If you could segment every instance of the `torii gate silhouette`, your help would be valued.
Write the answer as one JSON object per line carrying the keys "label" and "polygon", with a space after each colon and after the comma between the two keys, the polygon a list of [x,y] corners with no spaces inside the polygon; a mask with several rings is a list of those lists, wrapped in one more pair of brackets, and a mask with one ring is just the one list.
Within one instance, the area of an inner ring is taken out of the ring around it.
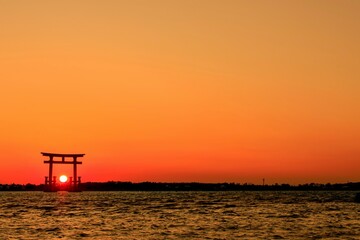
{"label": "torii gate silhouette", "polygon": [[[78,164],[82,164],[82,162],[78,161],[77,162],[77,158],[82,157],[86,154],[67,154],[51,153],[41,152],[42,155],[45,156],[49,157],[49,160],[45,160],[44,163],[49,164],[49,175],[45,177],[45,191],[49,191],[53,192],[58,190],[58,188],[56,184],[56,178],[53,174],[53,164],[73,164],[73,177],[69,177],[69,184],[67,190],[70,191],[80,191],[79,186],[81,182],[81,177],[77,177],[77,166]],[[54,160],[55,156],[61,158],[61,162],[60,160]],[[72,158],[72,161],[66,161],[66,158]]]}

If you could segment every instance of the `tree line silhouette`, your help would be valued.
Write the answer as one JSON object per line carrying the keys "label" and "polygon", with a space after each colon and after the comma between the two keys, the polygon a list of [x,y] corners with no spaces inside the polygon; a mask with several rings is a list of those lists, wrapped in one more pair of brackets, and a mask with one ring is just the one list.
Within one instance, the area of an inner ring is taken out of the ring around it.
{"label": "tree line silhouette", "polygon": [[[325,184],[313,183],[295,185],[285,184],[259,185],[248,183],[201,183],[195,182],[185,183],[173,183],[151,182],[142,182],[138,183],[126,182],[111,181],[107,182],[87,182],[79,184],[82,191],[342,191],[346,190],[351,191],[360,191],[360,182],[338,183],[333,184],[329,183]],[[0,191],[42,191],[46,188],[44,184],[37,185],[28,183],[29,184],[0,184]]]}

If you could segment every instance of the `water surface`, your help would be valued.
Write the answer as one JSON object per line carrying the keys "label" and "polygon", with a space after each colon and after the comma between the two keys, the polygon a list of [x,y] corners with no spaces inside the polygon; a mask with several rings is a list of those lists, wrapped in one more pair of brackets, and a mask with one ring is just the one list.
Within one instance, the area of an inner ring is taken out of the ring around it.
{"label": "water surface", "polygon": [[76,193],[60,192],[54,193],[32,192],[0,192],[0,239],[178,239],[360,239],[360,203],[354,203],[355,192],[86,192]]}

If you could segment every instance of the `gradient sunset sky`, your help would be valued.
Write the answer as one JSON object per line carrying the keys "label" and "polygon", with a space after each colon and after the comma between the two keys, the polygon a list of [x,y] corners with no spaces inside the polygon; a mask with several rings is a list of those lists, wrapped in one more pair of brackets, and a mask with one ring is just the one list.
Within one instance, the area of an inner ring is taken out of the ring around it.
{"label": "gradient sunset sky", "polygon": [[[48,168],[39,152],[86,153],[78,173],[86,181],[105,181],[218,182],[261,183],[264,177],[267,183],[343,182],[360,180],[360,1],[322,1],[160,0],[97,0],[34,1],[0,0],[0,151],[0,183],[43,183]],[[54,175],[71,174],[71,166],[56,166]]]}

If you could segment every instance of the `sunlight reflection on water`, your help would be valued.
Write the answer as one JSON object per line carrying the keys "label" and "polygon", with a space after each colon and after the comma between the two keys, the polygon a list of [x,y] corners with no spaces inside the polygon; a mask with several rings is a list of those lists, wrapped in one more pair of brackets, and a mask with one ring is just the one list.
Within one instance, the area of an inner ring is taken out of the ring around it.
{"label": "sunlight reflection on water", "polygon": [[32,192],[0,192],[0,239],[132,239],[308,239],[317,239],[321,238],[334,239],[359,239],[360,233],[360,204],[353,202],[355,192],[88,192],[76,193],[60,192],[54,193]]}

